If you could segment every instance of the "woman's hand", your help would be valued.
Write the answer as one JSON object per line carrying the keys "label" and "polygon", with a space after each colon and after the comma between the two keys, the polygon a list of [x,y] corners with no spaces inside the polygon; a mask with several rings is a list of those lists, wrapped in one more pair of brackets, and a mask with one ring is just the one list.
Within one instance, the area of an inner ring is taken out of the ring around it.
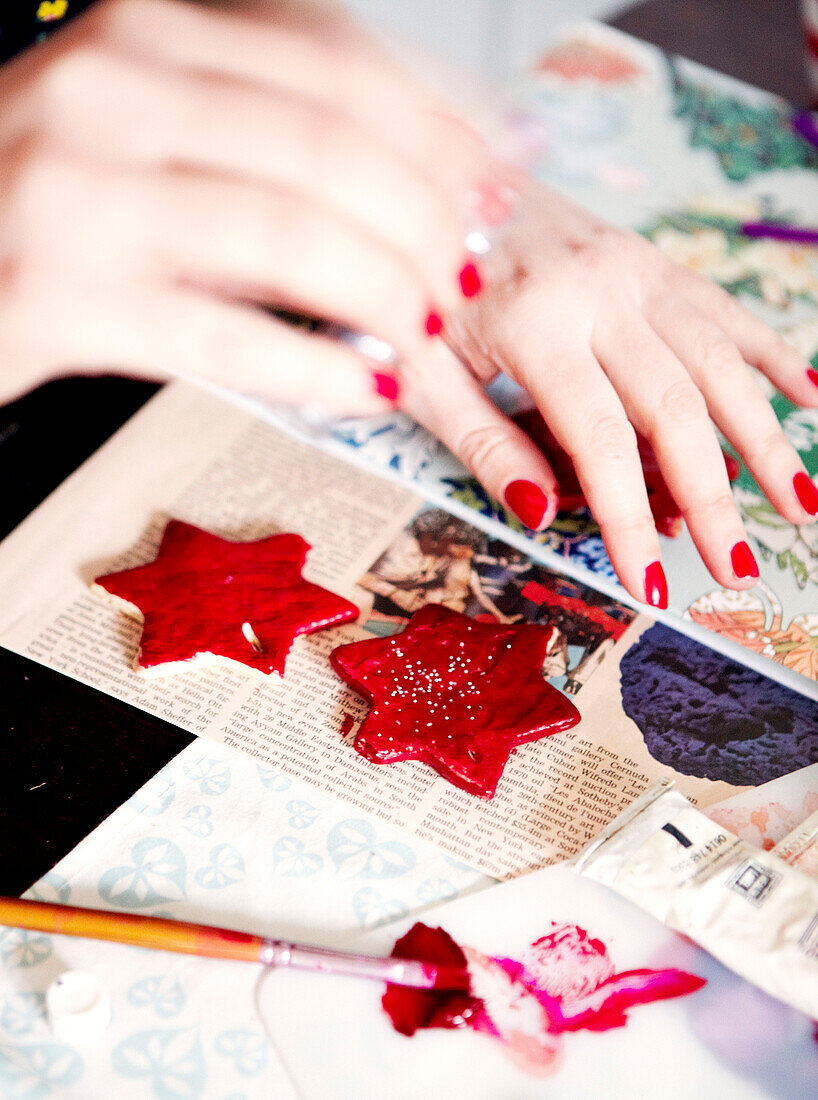
{"label": "woman's hand", "polygon": [[342,345],[280,322],[259,306],[291,309],[376,335],[394,347],[401,359],[418,359],[429,342],[426,319],[460,304],[468,194],[487,170],[488,156],[478,140],[444,114],[439,103],[336,14],[302,4],[191,5],[175,0],[104,0],[39,47],[31,49],[0,70],[0,403],[61,369],[119,369],[158,376],[193,374],[285,402],[316,403],[339,413],[379,412],[396,400],[399,378]]}
{"label": "woman's hand", "polygon": [[501,369],[528,390],[560,444],[571,457],[617,573],[628,591],[656,606],[666,606],[667,593],[656,532],[637,451],[635,428],[652,443],[665,478],[708,569],[721,585],[737,589],[751,587],[758,571],[734,502],[711,417],[741,456],[779,513],[793,524],[811,523],[818,511],[818,493],[746,364],[760,368],[784,394],[800,405],[818,406],[818,376],[797,352],[720,288],[670,261],[639,236],[609,227],[556,193],[533,182],[520,181],[521,205],[503,240],[486,262],[489,283],[478,301],[446,320],[447,339],[460,361],[421,364],[407,373],[405,405],[461,458],[496,499],[505,501],[530,528],[546,528],[557,510],[559,488],[550,466],[532,442],[488,401],[481,387]]}

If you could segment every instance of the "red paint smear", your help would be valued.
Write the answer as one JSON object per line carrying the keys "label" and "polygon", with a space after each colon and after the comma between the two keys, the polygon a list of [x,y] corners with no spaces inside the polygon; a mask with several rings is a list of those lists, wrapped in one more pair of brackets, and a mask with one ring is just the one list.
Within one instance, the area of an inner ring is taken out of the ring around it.
{"label": "red paint smear", "polygon": [[587,604],[579,598],[560,594],[549,589],[537,581],[528,581],[522,590],[522,596],[534,603],[540,605],[545,604],[552,607],[559,607],[578,614],[602,627],[608,635],[618,640],[625,631],[628,625],[608,615],[600,608]]}
{"label": "red paint smear", "polygon": [[[156,559],[147,565],[98,577],[95,583],[109,593],[133,605],[144,617],[139,663],[141,668],[154,668],[170,662],[186,662],[206,653],[240,662],[265,673],[276,672],[283,675],[286,658],[296,636],[314,632],[358,618],[358,607],[345,599],[302,578],[301,573],[310,545],[298,534],[280,534],[252,542],[231,542],[176,519],[166,525]],[[249,623],[259,643],[258,649],[246,638],[241,628]]]}
{"label": "red paint smear", "polygon": [[331,663],[340,676],[372,704],[355,740],[355,750],[373,763],[384,764],[410,759],[423,760],[461,790],[491,799],[511,751],[517,746],[574,726],[581,716],[569,699],[545,681],[541,672],[552,633],[550,628],[533,625],[506,625],[482,623],[434,603],[415,613],[401,634],[343,645],[331,652]]}
{"label": "red paint smear", "polygon": [[[410,1037],[417,1029],[463,1027],[471,1014],[481,1006],[481,1002],[467,993],[438,990],[419,990],[388,984],[382,999],[382,1005],[396,1030]],[[442,928],[431,928],[418,921],[404,936],[397,940],[391,953],[392,957],[415,959],[442,967],[462,969],[466,967],[466,957],[457,943]]]}
{"label": "red paint smear", "polygon": [[[572,512],[588,506],[570,457],[556,440],[538,410],[530,410],[516,415],[513,419],[540,449],[553,469],[559,485],[560,501],[560,510]],[[669,537],[678,537],[682,528],[682,514],[667,486],[652,448],[644,437],[638,435],[637,442],[651,509],[658,532]],[[739,473],[739,464],[733,456],[723,452],[729,479],[734,481]]]}
{"label": "red paint smear", "polygon": [[[521,961],[505,958],[491,958],[459,945],[441,928],[432,929],[418,921],[395,945],[391,955],[449,966],[469,965],[473,983],[471,994],[406,989],[389,984],[381,1002],[395,1029],[409,1037],[420,1029],[468,1027],[501,1040],[525,1067],[536,1072],[553,1069],[563,1034],[583,1029],[598,1033],[626,1025],[628,1011],[635,1006],[687,995],[701,988],[706,980],[677,969],[656,970],[640,969],[615,973],[605,945],[574,924],[553,925],[553,931],[532,944]],[[539,1007],[538,1012],[520,1012],[520,1006],[527,997]],[[482,998],[476,996],[476,990],[492,989]]]}

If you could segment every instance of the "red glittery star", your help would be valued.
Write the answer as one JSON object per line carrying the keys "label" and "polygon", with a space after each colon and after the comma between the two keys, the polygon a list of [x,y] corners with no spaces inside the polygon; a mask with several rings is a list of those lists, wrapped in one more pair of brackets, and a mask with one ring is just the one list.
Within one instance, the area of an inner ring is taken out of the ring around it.
{"label": "red glittery star", "polygon": [[402,633],[389,638],[360,641],[338,647],[331,653],[331,663],[340,676],[373,704],[357,735],[354,748],[376,764],[411,759],[423,760],[454,784],[469,793],[491,798],[511,752],[516,746],[574,726],[581,716],[569,699],[545,681],[541,672],[553,629],[534,625],[504,625],[478,622],[440,605],[430,604],[415,613]]}
{"label": "red glittery star", "polygon": [[152,674],[174,671],[179,664],[234,660],[265,673],[284,673],[286,657],[296,636],[314,632],[357,618],[359,611],[353,603],[302,578],[301,573],[310,545],[298,534],[279,534],[251,542],[231,542],[176,519],[166,525],[156,559],[148,564],[98,577],[93,586],[116,598],[126,612],[144,620],[137,669]]}

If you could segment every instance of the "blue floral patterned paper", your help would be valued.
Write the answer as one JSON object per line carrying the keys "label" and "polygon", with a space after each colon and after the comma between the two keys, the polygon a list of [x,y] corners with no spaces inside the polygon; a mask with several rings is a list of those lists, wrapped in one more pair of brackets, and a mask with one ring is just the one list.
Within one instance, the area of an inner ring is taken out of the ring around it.
{"label": "blue floral patterned paper", "polygon": [[[189,746],[29,892],[42,900],[166,916],[280,936],[332,943],[493,881],[415,839],[361,815],[322,792],[259,765],[241,752],[201,741]],[[235,1097],[285,1100],[295,1094],[253,1004],[258,966],[206,960],[12,929],[0,930],[0,1096],[14,1100],[104,1097],[176,1100]],[[89,970],[98,976],[112,999],[113,1021],[100,1041],[77,1049],[55,1041],[45,1020],[45,990],[66,969]]]}

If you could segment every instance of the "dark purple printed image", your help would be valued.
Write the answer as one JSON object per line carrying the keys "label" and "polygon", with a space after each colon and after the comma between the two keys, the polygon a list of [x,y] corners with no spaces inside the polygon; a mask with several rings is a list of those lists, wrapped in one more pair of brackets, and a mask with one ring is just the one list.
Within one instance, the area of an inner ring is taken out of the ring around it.
{"label": "dark purple printed image", "polygon": [[818,761],[818,703],[783,686],[658,623],[647,630],[620,661],[622,707],[639,728],[652,757],[686,775],[724,781],[734,785],[758,785]]}

